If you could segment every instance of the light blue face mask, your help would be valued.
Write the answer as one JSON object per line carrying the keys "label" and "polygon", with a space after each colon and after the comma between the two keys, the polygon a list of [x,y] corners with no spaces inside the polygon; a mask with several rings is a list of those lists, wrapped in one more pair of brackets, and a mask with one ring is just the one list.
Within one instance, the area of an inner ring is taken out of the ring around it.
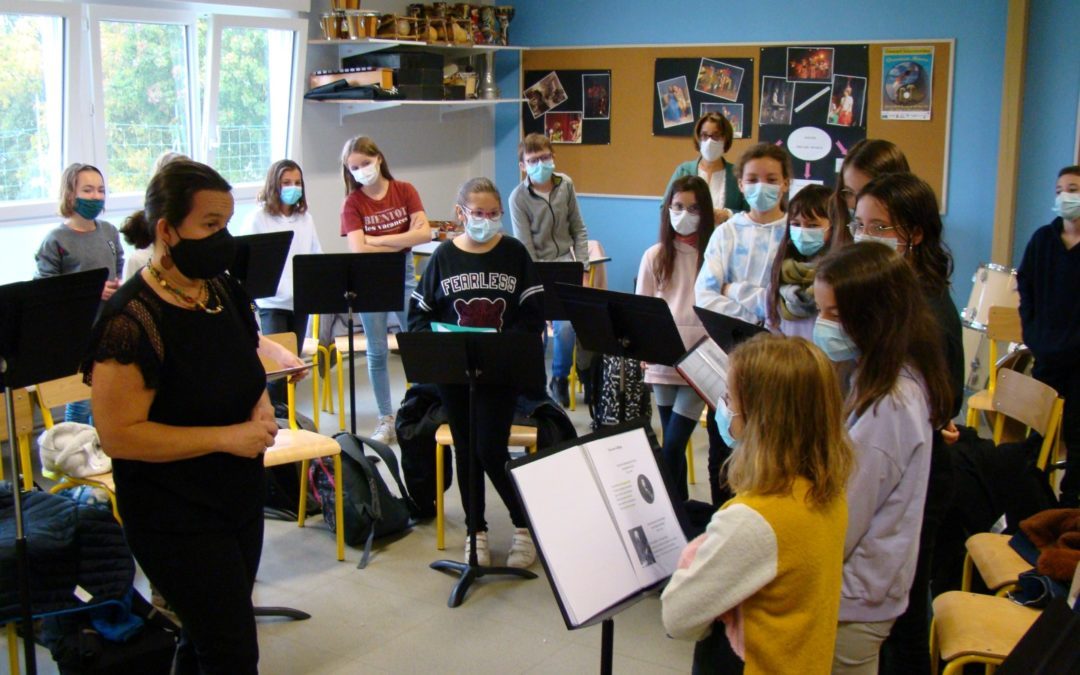
{"label": "light blue face mask", "polygon": [[849,361],[858,357],[859,351],[855,344],[843,329],[840,323],[819,317],[815,322],[813,332],[813,343],[823,350],[829,359],[835,362]]}
{"label": "light blue face mask", "polygon": [[801,255],[806,257],[810,257],[814,255],[822,249],[825,243],[825,238],[826,228],[808,228],[796,226],[790,226],[790,236],[792,242]]}
{"label": "light blue face mask", "polygon": [[772,210],[779,202],[780,198],[780,186],[766,183],[759,182],[748,185],[744,191],[744,195],[748,203],[752,209],[761,212],[767,212]]}
{"label": "light blue face mask", "polygon": [[285,205],[292,206],[298,203],[303,194],[303,188],[299,186],[286,186],[281,188],[280,195],[281,200]]}
{"label": "light blue face mask", "polygon": [[465,233],[474,241],[481,244],[485,243],[493,238],[493,237],[502,230],[501,219],[476,219],[469,215],[465,227]]}
{"label": "light blue face mask", "polygon": [[533,164],[526,164],[526,172],[532,182],[542,184],[546,183],[551,177],[554,171],[555,165],[553,160],[546,162],[537,162]]}
{"label": "light blue face mask", "polygon": [[1068,193],[1062,192],[1056,196],[1055,201],[1054,212],[1059,216],[1067,220],[1075,220],[1080,219],[1080,193]]}
{"label": "light blue face mask", "polygon": [[715,415],[715,419],[719,433],[725,444],[731,449],[735,449],[738,444],[738,439],[734,438],[731,432],[731,423],[735,415],[722,399],[718,403]]}

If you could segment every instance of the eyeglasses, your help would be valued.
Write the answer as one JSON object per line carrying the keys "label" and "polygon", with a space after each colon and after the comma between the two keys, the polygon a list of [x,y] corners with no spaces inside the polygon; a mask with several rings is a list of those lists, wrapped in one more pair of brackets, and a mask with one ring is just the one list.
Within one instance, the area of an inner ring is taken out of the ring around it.
{"label": "eyeglasses", "polygon": [[700,214],[701,210],[699,206],[695,204],[690,206],[686,207],[680,204],[673,204],[670,206],[670,210],[676,213],[681,213],[685,211],[691,214],[696,215]]}
{"label": "eyeglasses", "polygon": [[503,213],[502,210],[485,211],[478,209],[474,210],[467,207],[468,206],[461,205],[460,207],[464,213],[476,220],[481,220],[486,219],[495,220],[500,219]]}
{"label": "eyeglasses", "polygon": [[544,162],[545,163],[553,161],[553,154],[548,153],[543,155],[533,157],[525,158],[524,163],[531,166],[535,165],[540,162]]}
{"label": "eyeglasses", "polygon": [[895,237],[897,226],[886,226],[876,223],[870,223],[868,226],[858,221],[850,222],[848,227],[852,235],[862,233],[870,236],[881,237]]}
{"label": "eyeglasses", "polygon": [[699,138],[702,142],[708,139],[717,142],[724,142],[725,138],[723,134],[719,132],[715,133],[709,134],[702,133]]}

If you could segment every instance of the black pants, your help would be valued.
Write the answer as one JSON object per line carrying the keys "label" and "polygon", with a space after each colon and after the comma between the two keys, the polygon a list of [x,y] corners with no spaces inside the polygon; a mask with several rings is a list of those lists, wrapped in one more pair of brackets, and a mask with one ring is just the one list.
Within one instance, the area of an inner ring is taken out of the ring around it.
{"label": "black pants", "polygon": [[163,595],[181,620],[183,627],[174,670],[175,674],[238,675],[257,673],[259,653],[251,594],[261,554],[263,538],[263,521],[261,516],[231,531],[184,534],[155,532],[125,528],[125,535],[134,556],[149,580]]}
{"label": "black pants", "polygon": [[[279,333],[292,332],[297,336],[297,352],[302,351],[307,330],[308,314],[297,314],[289,310],[260,308],[259,313],[260,326],[264,335]],[[272,403],[287,404],[286,379],[279,379],[269,383],[267,387]]]}
{"label": "black pants", "polygon": [[[514,387],[478,386],[476,393],[476,433],[475,451],[480,460],[483,471],[478,473],[475,485],[470,481],[469,470],[473,458],[469,456],[469,391],[466,385],[439,385],[439,391],[453,435],[458,484],[465,513],[468,533],[486,531],[487,524],[484,518],[485,498],[483,474],[487,474],[507,508],[512,522],[518,528],[526,527],[525,518],[506,471],[506,464],[509,460],[508,439],[514,415],[518,391]],[[476,492],[475,523],[471,498]]]}
{"label": "black pants", "polygon": [[1067,449],[1065,473],[1061,483],[1061,508],[1077,508],[1080,504],[1080,367],[1068,368],[1039,368],[1037,355],[1036,364],[1033,370],[1033,376],[1040,381],[1054,388],[1065,401],[1061,427],[1061,439]]}

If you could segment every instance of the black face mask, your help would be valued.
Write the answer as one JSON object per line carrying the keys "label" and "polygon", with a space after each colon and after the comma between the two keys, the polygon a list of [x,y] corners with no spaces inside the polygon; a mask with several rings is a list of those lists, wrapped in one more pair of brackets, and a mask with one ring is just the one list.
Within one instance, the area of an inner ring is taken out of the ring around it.
{"label": "black face mask", "polygon": [[188,239],[180,238],[179,242],[169,248],[170,255],[180,273],[191,279],[209,279],[221,275],[234,261],[236,248],[234,239],[227,229],[222,229],[212,235],[201,239]]}

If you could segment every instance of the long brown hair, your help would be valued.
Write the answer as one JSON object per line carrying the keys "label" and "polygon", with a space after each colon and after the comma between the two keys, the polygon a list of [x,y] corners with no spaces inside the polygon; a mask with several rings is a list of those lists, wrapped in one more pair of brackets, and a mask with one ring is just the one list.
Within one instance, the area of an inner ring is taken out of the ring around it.
{"label": "long brown hair", "polygon": [[834,292],[842,326],[860,352],[854,383],[847,404],[848,412],[860,416],[892,392],[902,369],[909,365],[919,372],[925,384],[932,425],[938,429],[949,423],[953,394],[941,347],[939,328],[911,267],[895,250],[876,242],[861,242],[830,252],[817,268],[816,279],[827,283]]}
{"label": "long brown hair", "polygon": [[342,170],[346,196],[361,186],[352,175],[348,167],[348,158],[351,154],[356,153],[378,158],[380,162],[380,173],[388,181],[393,180],[388,164],[382,152],[370,137],[361,135],[350,138],[343,147],[341,158]]}
{"label": "long brown hair", "polygon": [[[808,185],[799,191],[791,200],[788,207],[785,231],[772,266],[766,307],[767,324],[771,327],[778,327],[780,323],[779,303],[782,267],[785,259],[792,258],[800,262],[806,262],[810,259],[802,255],[791,240],[790,233],[790,222],[793,217],[814,218],[829,218],[830,189],[820,185]],[[835,227],[830,226],[830,243],[835,234]],[[813,257],[824,255],[828,248],[824,248]]]}
{"label": "long brown hair", "polygon": [[306,194],[302,193],[299,201],[291,207],[282,203],[280,194],[282,176],[286,171],[295,170],[300,173],[301,187],[304,187],[303,171],[297,163],[288,159],[283,159],[275,162],[269,167],[264,185],[257,196],[257,200],[263,203],[263,207],[266,213],[273,216],[285,216],[289,208],[293,214],[301,214],[307,212]]}
{"label": "long brown hair", "polygon": [[[745,425],[739,446],[731,455],[726,466],[728,483],[736,493],[783,494],[790,492],[795,478],[801,476],[812,484],[806,499],[814,506],[823,506],[843,495],[854,462],[851,444],[846,432],[842,398],[835,369],[822,351],[806,340],[764,334],[755,337],[736,348],[730,356],[729,381],[733,383],[734,403],[742,415]],[[812,414],[794,414],[798,410],[806,410],[812,404]]]}
{"label": "long brown hair", "polygon": [[853,168],[865,174],[871,179],[886,173],[910,172],[908,161],[898,146],[884,139],[863,139],[851,147],[842,163],[833,197],[830,218],[833,224],[833,234],[829,248],[836,249],[849,244],[853,241],[851,233],[847,228],[850,219],[847,205],[842,193],[847,189],[843,176],[846,169]]}
{"label": "long brown hair", "polygon": [[654,260],[652,272],[655,276],[657,288],[662,287],[670,278],[673,270],[675,257],[675,233],[671,225],[669,209],[676,193],[692,192],[700,211],[697,235],[697,262],[696,269],[700,269],[704,259],[704,253],[715,226],[715,216],[708,185],[698,176],[684,176],[675,180],[665,197],[661,210],[659,235],[658,239],[661,246],[660,252]]}
{"label": "long brown hair", "polygon": [[[923,180],[911,173],[893,173],[881,175],[869,182],[858,195],[858,200],[868,196],[877,199],[889,214],[893,224],[909,245],[908,252],[904,256],[912,266],[920,283],[929,295],[939,295],[948,289],[953,268],[952,256],[943,238],[943,225],[936,197],[931,187]],[[917,245],[911,239],[919,232],[923,236]]]}

